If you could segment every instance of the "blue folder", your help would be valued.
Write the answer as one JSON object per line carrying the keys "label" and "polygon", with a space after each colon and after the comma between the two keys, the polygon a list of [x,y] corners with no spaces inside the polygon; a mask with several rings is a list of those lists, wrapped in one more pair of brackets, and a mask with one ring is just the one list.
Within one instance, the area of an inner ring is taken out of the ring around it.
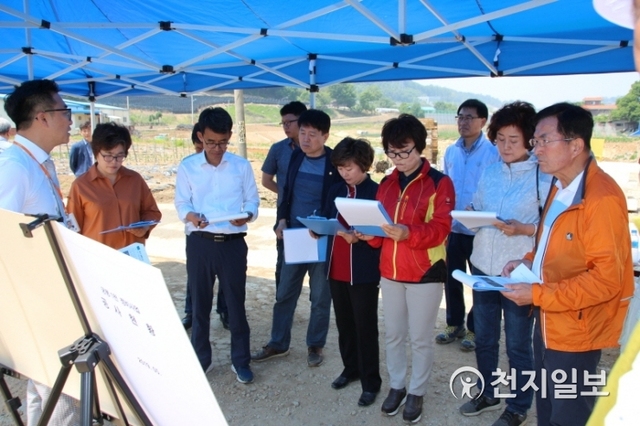
{"label": "blue folder", "polygon": [[336,235],[338,231],[346,231],[346,229],[341,225],[337,219],[329,219],[322,217],[316,216],[304,218],[298,216],[297,219],[310,230],[319,235]]}

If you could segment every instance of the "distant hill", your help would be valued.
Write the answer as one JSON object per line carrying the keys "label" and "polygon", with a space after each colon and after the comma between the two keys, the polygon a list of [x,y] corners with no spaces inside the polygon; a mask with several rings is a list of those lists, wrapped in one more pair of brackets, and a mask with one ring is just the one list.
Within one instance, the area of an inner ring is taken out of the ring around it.
{"label": "distant hill", "polygon": [[[470,98],[476,98],[486,103],[489,107],[498,108],[503,105],[503,101],[490,96],[458,91],[435,85],[424,85],[411,81],[397,81],[393,82],[361,83],[353,84],[358,94],[370,86],[375,85],[379,88],[384,97],[397,104],[418,102],[424,106],[431,105],[438,101],[452,103],[457,105]],[[191,97],[182,97],[162,95],[129,96],[128,104],[131,109],[137,109],[178,113],[191,113]],[[308,93],[300,89],[282,88],[269,88],[265,89],[245,89],[244,94],[245,102],[281,105],[296,99],[308,100]],[[194,95],[193,102],[194,111],[213,104],[234,103],[232,91],[215,92],[205,95]],[[101,100],[102,103],[120,107],[127,107],[127,96],[112,96]]]}

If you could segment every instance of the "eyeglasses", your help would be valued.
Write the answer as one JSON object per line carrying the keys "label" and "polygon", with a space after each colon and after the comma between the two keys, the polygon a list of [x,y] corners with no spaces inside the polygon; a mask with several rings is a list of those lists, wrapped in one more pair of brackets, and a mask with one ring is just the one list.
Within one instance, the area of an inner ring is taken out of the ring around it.
{"label": "eyeglasses", "polygon": [[288,127],[293,123],[298,122],[298,119],[294,119],[296,120],[288,120],[280,122],[279,125],[286,127]]}
{"label": "eyeglasses", "polygon": [[72,116],[72,112],[71,108],[59,108],[57,109],[52,109],[42,111],[44,112],[54,112],[58,111],[63,112],[66,117],[66,118],[70,120]]}
{"label": "eyeglasses", "polygon": [[469,115],[465,115],[463,116],[459,115],[455,116],[455,117],[458,122],[471,122],[472,120],[482,118],[480,117],[476,117]]}
{"label": "eyeglasses", "polygon": [[207,142],[205,140],[204,145],[208,146],[206,147],[219,148],[226,148],[226,146],[230,143],[228,142],[219,143]]}
{"label": "eyeglasses", "polygon": [[405,151],[401,151],[397,152],[387,151],[384,153],[390,158],[396,158],[405,159],[409,157],[411,153],[415,148],[415,146],[410,149],[411,150]]}
{"label": "eyeglasses", "polygon": [[552,140],[545,140],[547,139],[538,140],[534,138],[533,138],[529,140],[530,145],[535,148],[536,147],[544,147],[549,144],[555,142],[563,141],[567,142],[575,139],[577,138],[568,138]]}
{"label": "eyeglasses", "polygon": [[103,154],[101,151],[100,154],[106,162],[110,163],[114,161],[121,162],[127,157],[127,154],[112,155],[108,154]]}

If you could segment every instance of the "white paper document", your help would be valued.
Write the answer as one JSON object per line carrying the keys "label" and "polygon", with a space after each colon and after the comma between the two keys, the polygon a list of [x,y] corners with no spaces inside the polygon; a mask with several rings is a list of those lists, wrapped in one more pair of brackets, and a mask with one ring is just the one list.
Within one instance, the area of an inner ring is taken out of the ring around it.
{"label": "white paper document", "polygon": [[307,228],[296,228],[292,229],[285,229],[283,232],[285,259],[285,263],[289,264],[304,263],[313,263],[324,262],[326,258],[327,241],[328,237],[324,236],[317,239],[312,238]]}
{"label": "white paper document", "polygon": [[380,225],[393,223],[386,211],[380,202],[376,200],[372,200],[356,199],[339,197],[335,199],[336,207],[347,223],[356,230],[366,235],[373,235],[386,237],[386,235]]}
{"label": "white paper document", "polygon": [[492,226],[494,222],[505,221],[498,216],[496,212],[477,211],[457,210],[453,210],[451,213],[452,218],[459,221],[461,223],[466,227],[470,229],[486,226]]}
{"label": "white paper document", "polygon": [[113,229],[107,230],[100,232],[100,234],[104,234],[132,229],[147,227],[155,225],[161,223],[158,221],[138,221],[140,222],[136,222],[129,225],[123,225]]}
{"label": "white paper document", "polygon": [[249,217],[248,213],[246,212],[242,212],[240,213],[232,214],[228,215],[210,218],[211,217],[207,217],[208,222],[211,223],[217,223],[229,221],[239,219],[244,219]]}
{"label": "white paper document", "polygon": [[148,264],[152,264],[149,259],[144,245],[136,242],[129,245],[119,250],[121,252],[129,256],[139,260]]}
{"label": "white paper document", "polygon": [[541,282],[524,264],[521,264],[511,273],[511,277],[470,275],[462,271],[457,269],[452,272],[452,277],[476,291],[501,291],[506,292],[513,291],[505,287],[506,284],[527,283]]}

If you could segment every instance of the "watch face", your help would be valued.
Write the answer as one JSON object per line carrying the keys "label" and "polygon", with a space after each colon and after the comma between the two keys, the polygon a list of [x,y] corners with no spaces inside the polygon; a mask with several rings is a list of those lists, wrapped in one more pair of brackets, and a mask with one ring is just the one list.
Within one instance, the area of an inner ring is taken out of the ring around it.
{"label": "watch face", "polygon": [[605,19],[617,25],[627,28],[632,29],[634,25],[633,8],[633,0],[593,0],[594,10]]}

